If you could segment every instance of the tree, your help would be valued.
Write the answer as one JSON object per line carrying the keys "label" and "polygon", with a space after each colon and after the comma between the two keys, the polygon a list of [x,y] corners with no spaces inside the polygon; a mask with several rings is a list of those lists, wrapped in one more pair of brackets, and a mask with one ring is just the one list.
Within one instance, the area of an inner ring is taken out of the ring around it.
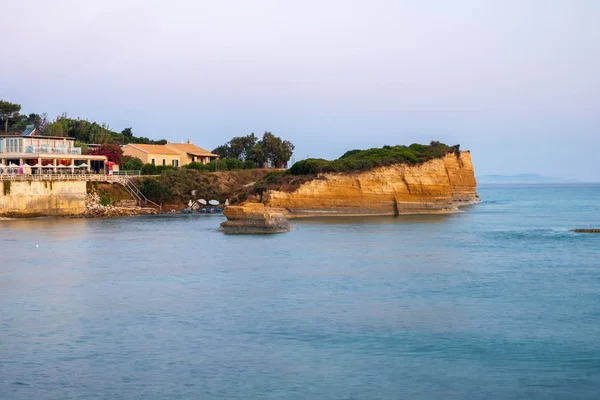
{"label": "tree", "polygon": [[291,142],[282,139],[274,135],[270,132],[265,132],[261,141],[252,133],[246,136],[234,137],[228,142],[216,148],[212,152],[218,155],[223,159],[228,158],[235,158],[245,162],[254,162],[257,166],[262,167],[269,164],[276,168],[280,168],[285,167],[293,154],[294,146]]}
{"label": "tree", "polygon": [[119,165],[122,163],[123,151],[118,144],[103,144],[98,147],[89,150],[88,155],[102,155],[106,156],[108,160],[115,163]]}
{"label": "tree", "polygon": [[253,151],[258,139],[253,133],[246,136],[234,137],[228,142],[214,149],[212,152],[218,155],[222,158],[236,158],[242,161],[251,160],[253,159]]}
{"label": "tree", "polygon": [[16,117],[21,109],[21,105],[2,100],[0,100],[0,115],[4,119],[5,125],[5,134],[9,133],[8,132],[8,122],[9,118],[13,118]]}
{"label": "tree", "polygon": [[242,161],[252,159],[253,155],[253,150],[258,140],[258,138],[252,132],[250,135],[239,137],[235,137],[231,139],[229,143],[230,153],[230,158],[236,158]]}
{"label": "tree", "polygon": [[122,133],[124,140],[124,142],[125,144],[130,143],[133,136],[132,128],[130,127],[123,129],[121,133]]}
{"label": "tree", "polygon": [[212,151],[213,154],[217,154],[220,158],[228,158],[230,154],[230,148],[228,143],[218,147],[213,150]]}
{"label": "tree", "polygon": [[253,150],[254,158],[254,160],[256,164],[259,168],[263,168],[268,162],[269,158],[263,141],[259,141],[255,146]]}
{"label": "tree", "polygon": [[255,152],[261,152],[261,160],[264,164],[264,158],[266,158],[273,168],[282,168],[286,166],[292,155],[295,147],[290,141],[284,140],[274,135],[270,132],[265,132],[263,135],[263,139],[259,142],[260,146],[255,146]]}

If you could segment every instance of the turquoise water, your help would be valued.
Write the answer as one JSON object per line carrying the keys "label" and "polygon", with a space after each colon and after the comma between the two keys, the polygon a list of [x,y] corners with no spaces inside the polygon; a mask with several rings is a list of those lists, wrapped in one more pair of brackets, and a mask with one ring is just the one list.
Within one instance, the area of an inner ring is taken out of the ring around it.
{"label": "turquoise water", "polygon": [[230,236],[214,231],[223,217],[186,215],[93,220],[59,219],[0,221],[0,398],[9,399],[598,399],[600,391],[600,235],[571,234],[569,228],[600,227],[600,185],[482,186],[478,190],[484,202],[455,215],[294,221],[295,231],[275,236]]}

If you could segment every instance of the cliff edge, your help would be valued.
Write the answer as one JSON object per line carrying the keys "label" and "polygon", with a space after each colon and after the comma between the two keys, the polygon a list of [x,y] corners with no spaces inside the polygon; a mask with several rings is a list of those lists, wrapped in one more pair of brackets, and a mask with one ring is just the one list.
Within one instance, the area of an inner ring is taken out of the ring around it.
{"label": "cliff edge", "polygon": [[470,152],[465,151],[458,153],[449,153],[442,157],[416,165],[399,164],[380,167],[361,172],[321,173],[315,179],[305,182],[292,191],[268,190],[263,194],[263,202],[266,207],[282,210],[288,218],[328,216],[390,215],[456,212],[460,206],[478,203],[480,199],[476,192],[476,181]]}

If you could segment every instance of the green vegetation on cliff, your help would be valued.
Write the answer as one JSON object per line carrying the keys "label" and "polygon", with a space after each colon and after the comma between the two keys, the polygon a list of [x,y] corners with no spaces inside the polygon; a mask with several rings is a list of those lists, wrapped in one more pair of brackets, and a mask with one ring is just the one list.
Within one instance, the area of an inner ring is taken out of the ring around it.
{"label": "green vegetation on cliff", "polygon": [[300,161],[294,164],[289,171],[291,175],[315,175],[319,173],[332,172],[344,172],[363,171],[383,166],[398,164],[405,164],[414,165],[426,162],[435,159],[441,158],[450,153],[460,154],[460,145],[450,146],[433,140],[429,145],[415,144],[408,146],[385,146],[381,148],[374,148],[366,150],[352,150],[347,152],[338,159],[332,161],[312,158]]}
{"label": "green vegetation on cliff", "polygon": [[257,169],[216,172],[212,173],[185,168],[179,169],[164,169],[159,176],[137,178],[136,184],[140,191],[149,199],[173,209],[184,209],[191,198],[215,199],[223,202],[228,198],[232,204],[245,200],[252,188],[253,183],[261,180],[268,174],[268,170],[262,169]]}

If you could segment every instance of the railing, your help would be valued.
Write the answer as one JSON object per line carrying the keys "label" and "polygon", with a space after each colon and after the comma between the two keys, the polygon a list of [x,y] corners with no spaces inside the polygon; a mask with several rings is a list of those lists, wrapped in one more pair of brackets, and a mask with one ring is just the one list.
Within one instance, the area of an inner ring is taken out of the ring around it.
{"label": "railing", "polygon": [[113,171],[113,175],[126,176],[139,176],[141,175],[141,171],[139,170],[127,170],[129,171],[123,170],[125,171]]}
{"label": "railing", "polygon": [[123,178],[119,176],[98,174],[38,174],[34,175],[28,174],[4,174],[0,176],[0,181],[73,181],[88,181],[111,182],[121,183]]}
{"label": "railing", "polygon": [[27,145],[29,146],[25,146],[25,153],[34,153],[57,154],[61,154],[82,155],[82,149],[78,147],[52,147],[43,145],[39,146]]}
{"label": "railing", "polygon": [[132,197],[137,201],[139,206],[146,206],[150,205],[155,207],[162,211],[162,206],[148,199],[131,181],[128,177],[120,177],[119,183],[121,183]]}

